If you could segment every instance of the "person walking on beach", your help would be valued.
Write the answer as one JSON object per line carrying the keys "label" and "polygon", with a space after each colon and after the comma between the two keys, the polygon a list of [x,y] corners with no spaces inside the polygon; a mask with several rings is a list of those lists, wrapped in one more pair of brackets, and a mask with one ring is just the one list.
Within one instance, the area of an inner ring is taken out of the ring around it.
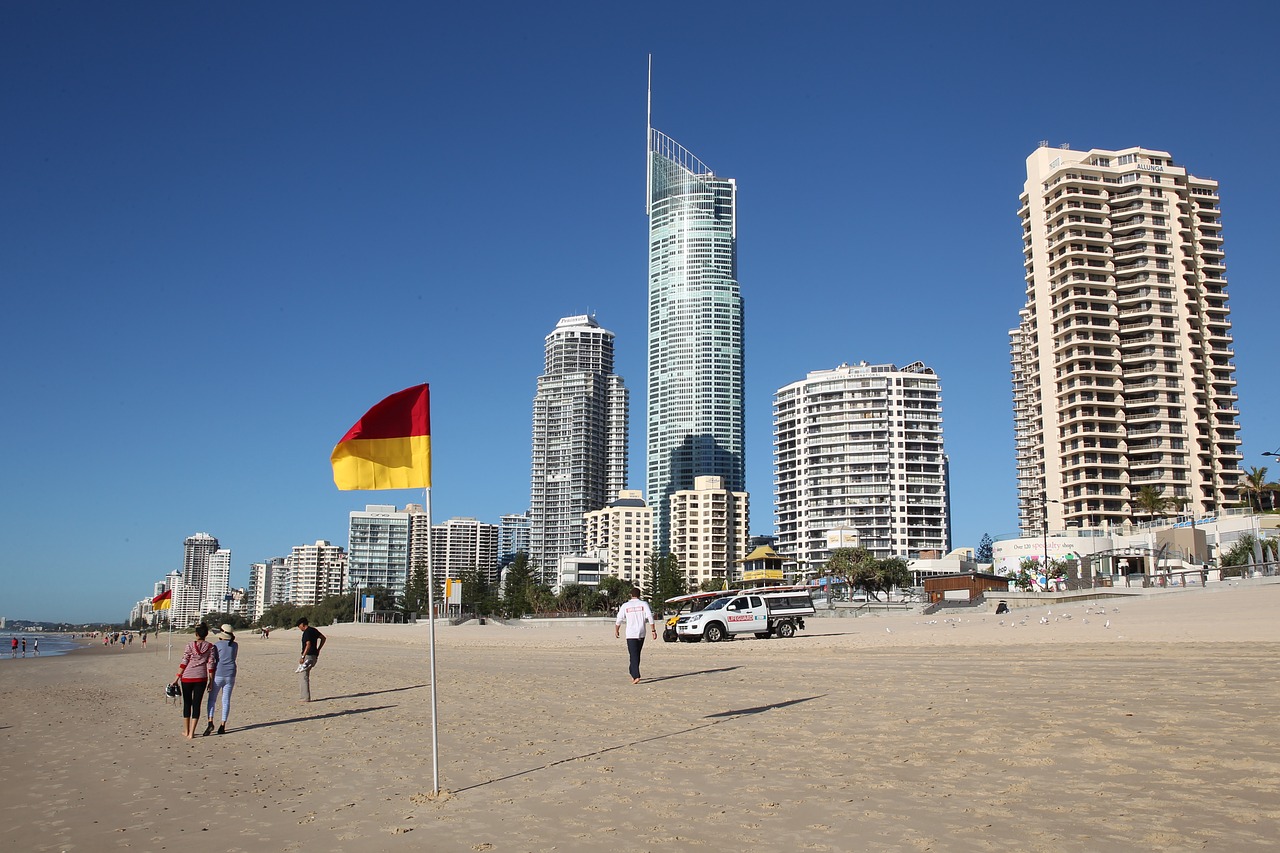
{"label": "person walking on beach", "polygon": [[18,643],[18,638],[15,636],[11,636],[11,658],[17,658]]}
{"label": "person walking on beach", "polygon": [[224,623],[216,637],[217,641],[214,645],[216,660],[216,672],[208,695],[207,708],[208,722],[202,736],[209,736],[214,730],[214,719],[215,701],[221,694],[221,718],[217,731],[218,735],[224,734],[236,675],[236,661],[239,648],[231,625]]}
{"label": "person walking on beach", "polygon": [[207,687],[214,679],[216,672],[216,660],[213,644],[207,642],[208,626],[202,622],[195,627],[196,640],[188,643],[184,651],[175,680],[181,683],[183,703],[184,735],[188,740],[194,738],[200,717],[201,704]]}
{"label": "person walking on beach", "polygon": [[21,647],[22,657],[25,658],[27,649],[27,641],[25,637],[21,640]]}
{"label": "person walking on beach", "polygon": [[640,589],[632,587],[631,598],[620,607],[615,622],[615,638],[620,637],[620,629],[625,621],[626,627],[626,637],[629,655],[629,671],[634,685],[641,681],[640,667],[641,654],[645,638],[646,625],[651,629],[653,639],[657,639],[656,628],[652,611],[648,603],[642,600]]}
{"label": "person walking on beach", "polygon": [[310,671],[316,665],[319,653],[326,641],[326,636],[311,626],[306,618],[298,619],[297,626],[302,632],[302,650],[297,671],[299,675],[300,701],[305,702],[311,702],[309,677]]}
{"label": "person walking on beach", "polygon": [[33,638],[33,652],[34,656],[39,656],[39,642],[38,638]]}

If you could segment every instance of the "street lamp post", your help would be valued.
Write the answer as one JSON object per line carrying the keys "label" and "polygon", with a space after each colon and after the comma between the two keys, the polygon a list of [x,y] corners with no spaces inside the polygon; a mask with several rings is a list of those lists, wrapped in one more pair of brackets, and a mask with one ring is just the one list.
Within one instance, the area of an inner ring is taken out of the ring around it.
{"label": "street lamp post", "polygon": [[1048,591],[1049,581],[1049,560],[1047,540],[1048,540],[1048,530],[1047,507],[1047,503],[1061,503],[1057,500],[1052,500],[1047,498],[1047,491],[1042,490],[1040,497],[1042,512],[1042,524],[1043,568],[1045,576],[1045,585],[1046,591]]}
{"label": "street lamp post", "polygon": [[[1280,460],[1280,450],[1275,452],[1263,452],[1261,456],[1269,456]],[[1275,495],[1272,491],[1270,502],[1273,511],[1275,508]],[[1259,496],[1259,507],[1261,507],[1261,496]]]}

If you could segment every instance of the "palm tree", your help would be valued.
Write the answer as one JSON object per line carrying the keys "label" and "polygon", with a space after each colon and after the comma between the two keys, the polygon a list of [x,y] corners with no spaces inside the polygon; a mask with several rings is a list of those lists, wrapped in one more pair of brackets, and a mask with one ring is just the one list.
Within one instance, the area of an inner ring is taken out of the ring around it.
{"label": "palm tree", "polygon": [[1162,496],[1161,489],[1151,485],[1141,486],[1141,488],[1132,502],[1135,512],[1154,517],[1164,516],[1173,506],[1172,499]]}
{"label": "palm tree", "polygon": [[1259,511],[1262,509],[1262,493],[1271,489],[1271,484],[1268,484],[1266,478],[1269,469],[1265,466],[1259,467],[1251,467],[1245,476],[1242,488],[1251,507]]}

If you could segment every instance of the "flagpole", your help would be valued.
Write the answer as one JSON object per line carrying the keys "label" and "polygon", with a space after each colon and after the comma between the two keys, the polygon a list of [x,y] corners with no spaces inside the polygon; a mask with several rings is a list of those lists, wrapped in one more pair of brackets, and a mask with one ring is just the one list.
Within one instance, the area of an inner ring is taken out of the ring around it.
{"label": "flagpole", "polygon": [[433,556],[433,534],[431,508],[431,490],[429,486],[424,489],[424,494],[427,529],[427,554],[430,676],[431,692],[431,713],[433,794],[439,795],[439,778],[438,743],[435,636],[435,614]]}

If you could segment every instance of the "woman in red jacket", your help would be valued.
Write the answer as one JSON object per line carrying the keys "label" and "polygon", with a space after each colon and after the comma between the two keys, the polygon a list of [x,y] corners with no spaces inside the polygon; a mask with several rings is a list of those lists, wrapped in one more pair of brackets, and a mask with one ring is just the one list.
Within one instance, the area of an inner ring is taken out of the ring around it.
{"label": "woman in red jacket", "polygon": [[183,701],[184,737],[192,739],[201,717],[201,705],[206,688],[213,682],[216,666],[216,658],[213,644],[204,641],[208,634],[208,626],[202,622],[196,626],[195,631],[197,639],[186,645],[175,681],[180,682]]}

